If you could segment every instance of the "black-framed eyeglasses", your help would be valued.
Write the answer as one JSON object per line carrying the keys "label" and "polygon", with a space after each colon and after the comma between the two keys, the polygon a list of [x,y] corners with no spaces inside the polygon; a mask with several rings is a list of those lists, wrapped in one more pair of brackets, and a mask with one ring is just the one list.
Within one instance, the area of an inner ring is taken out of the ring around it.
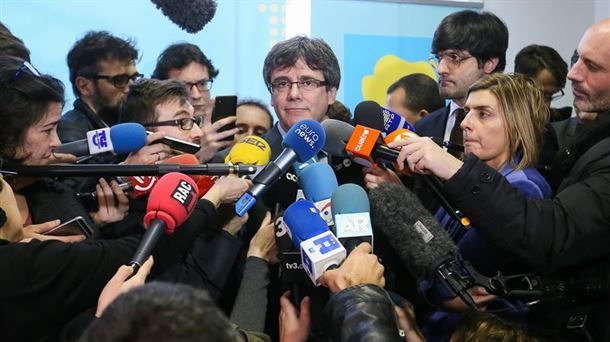
{"label": "black-framed eyeglasses", "polygon": [[452,67],[460,65],[464,61],[475,56],[470,55],[464,55],[454,52],[442,52],[437,54],[431,54],[429,57],[429,63],[435,68],[437,68],[442,60],[445,59],[448,65]]}
{"label": "black-framed eyeglasses", "polygon": [[297,88],[301,90],[308,91],[312,91],[318,88],[318,87],[327,85],[326,81],[314,79],[306,79],[299,81],[278,80],[268,84],[268,88],[271,93],[280,93],[285,92],[291,89],[294,84],[297,84]]}
{"label": "black-framed eyeglasses", "polygon": [[142,126],[149,127],[174,126],[178,126],[181,129],[187,131],[191,130],[196,123],[200,127],[203,121],[203,116],[196,116],[194,117],[182,118],[182,119],[162,121],[153,123],[145,124]]}
{"label": "black-framed eyeglasses", "polygon": [[127,86],[130,80],[134,82],[144,77],[144,75],[137,72],[131,75],[125,74],[121,74],[112,76],[106,75],[87,75],[83,77],[93,79],[106,79],[110,82],[117,88],[121,89]]}
{"label": "black-framed eyeglasses", "polygon": [[41,77],[41,75],[39,71],[29,62],[28,61],[24,61],[20,66],[13,76],[13,80],[17,80],[26,70],[30,72],[32,74],[37,77]]}
{"label": "black-framed eyeglasses", "polygon": [[562,89],[560,89],[560,91],[554,94],[550,94],[544,93],[544,97],[546,101],[551,102],[557,100],[565,95],[564,90]]}
{"label": "black-framed eyeglasses", "polygon": [[213,79],[203,79],[195,82],[191,82],[183,81],[183,82],[189,90],[189,91],[195,86],[198,90],[200,92],[207,92],[211,90],[213,83]]}

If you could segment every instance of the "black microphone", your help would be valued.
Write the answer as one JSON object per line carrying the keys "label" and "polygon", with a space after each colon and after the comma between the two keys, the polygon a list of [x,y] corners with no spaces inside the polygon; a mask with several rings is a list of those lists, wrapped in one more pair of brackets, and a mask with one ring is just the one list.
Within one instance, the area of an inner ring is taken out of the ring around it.
{"label": "black microphone", "polygon": [[190,215],[194,209],[199,197],[197,187],[195,183],[191,178],[179,173],[170,173],[160,178],[157,185],[152,191],[147,204],[147,212],[144,218],[144,223],[147,229],[134,255],[130,264],[135,270],[134,275],[137,271],[151,254],[158,240],[164,232],[168,235],[172,234],[177,226],[180,226]]}
{"label": "black microphone", "polygon": [[216,1],[212,0],[151,0],[162,13],[182,29],[189,33],[196,33],[202,30],[205,25],[214,17],[217,5]]}
{"label": "black microphone", "polygon": [[20,176],[43,177],[61,177],[96,176],[100,177],[107,176],[157,176],[166,174],[172,172],[178,172],[186,174],[203,175],[222,175],[235,174],[240,176],[253,174],[257,171],[257,167],[253,165],[231,165],[219,163],[217,164],[209,163],[211,164],[192,165],[170,164],[138,165],[77,164],[61,164],[34,166],[26,165],[5,165],[3,170],[13,172]]}
{"label": "black microphone", "polygon": [[466,303],[475,309],[477,307],[467,290],[473,284],[463,279],[469,275],[458,267],[462,263],[456,263],[457,248],[446,231],[439,224],[436,220],[423,206],[416,196],[409,190],[395,184],[382,184],[369,192],[373,226],[385,235],[405,266],[419,279],[432,279],[438,276]]}

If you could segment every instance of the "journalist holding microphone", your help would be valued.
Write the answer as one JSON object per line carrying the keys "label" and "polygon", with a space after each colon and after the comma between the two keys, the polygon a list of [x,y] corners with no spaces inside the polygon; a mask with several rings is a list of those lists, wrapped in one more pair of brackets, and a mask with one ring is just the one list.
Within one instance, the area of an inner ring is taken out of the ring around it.
{"label": "journalist holding microphone", "polygon": [[[566,296],[532,308],[529,316],[538,318],[530,327],[539,322],[547,328],[542,332],[553,340],[562,340],[567,323],[580,321],[577,340],[608,340],[610,333],[607,322],[608,302],[607,291],[609,227],[610,221],[608,203],[609,190],[608,175],[608,136],[610,101],[610,46],[607,39],[610,32],[610,19],[604,19],[590,26],[583,35],[577,47],[578,58],[568,74],[574,94],[574,105],[577,110],[598,113],[596,120],[589,125],[580,127],[572,142],[553,157],[553,171],[562,179],[552,200],[528,199],[526,194],[515,191],[509,180],[501,175],[493,166],[487,164],[482,156],[472,153],[462,161],[451,159],[426,138],[408,139],[392,145],[402,147],[398,160],[399,168],[408,167],[416,173],[434,174],[444,180],[443,191],[449,200],[471,218],[481,235],[504,250],[509,250],[539,272],[559,278],[566,278],[576,285],[577,290],[600,286],[605,296],[589,298],[586,293],[575,296]],[[466,149],[474,149],[478,143],[466,140]],[[468,140],[468,127],[462,126],[467,130],[465,135]]]}
{"label": "journalist holding microphone", "polygon": [[[535,169],[545,123],[548,115],[548,110],[545,106],[542,92],[533,81],[520,75],[494,74],[482,78],[470,87],[465,106],[467,114],[461,125],[464,132],[464,144],[466,154],[475,156],[502,175],[513,187],[529,198],[549,198],[551,194],[549,185]],[[436,215],[437,220],[443,225],[457,245],[464,259],[470,261],[476,269],[488,276],[493,276],[498,270],[506,274],[524,273],[528,267],[508,249],[501,249],[477,229],[468,229],[441,208]],[[418,165],[420,158],[434,158],[437,162],[449,164],[461,164],[461,161],[441,148],[428,137],[411,137],[389,145],[393,147],[402,147],[398,160],[399,168],[407,167],[403,163],[405,154],[413,172],[429,173]],[[424,332],[430,340],[441,340],[455,328],[457,314],[437,310],[429,315],[422,328]],[[471,291],[477,305],[491,309],[502,309],[510,317],[523,320],[521,302],[490,296],[483,292]],[[420,286],[426,296],[446,309],[463,311],[465,306],[455,295],[438,284],[423,282]],[[478,227],[477,222],[473,221],[473,226]],[[480,181],[485,182],[485,174]],[[484,203],[478,205],[485,207]]]}

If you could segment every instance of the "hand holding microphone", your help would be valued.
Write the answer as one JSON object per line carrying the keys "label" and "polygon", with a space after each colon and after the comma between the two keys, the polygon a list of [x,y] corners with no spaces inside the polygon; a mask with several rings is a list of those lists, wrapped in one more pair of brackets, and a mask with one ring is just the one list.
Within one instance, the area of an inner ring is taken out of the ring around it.
{"label": "hand holding microphone", "polygon": [[169,235],[188,218],[193,211],[199,198],[195,182],[189,177],[179,173],[169,173],[161,177],[157,185],[152,191],[147,204],[147,212],[144,218],[144,223],[147,229],[134,255],[130,264],[137,271],[151,254],[158,240],[164,232]]}
{"label": "hand holding microphone", "polygon": [[385,286],[384,267],[379,262],[377,256],[371,253],[372,249],[371,245],[365,242],[355,247],[339,268],[326,271],[322,275],[319,280],[322,285],[330,289],[331,292],[336,293],[346,288],[363,284],[373,284],[383,288]]}
{"label": "hand holding microphone", "polygon": [[405,169],[405,160],[408,164],[409,169],[413,172],[423,174],[432,174],[444,180],[451,178],[462,166],[463,162],[453,156],[444,150],[431,139],[426,137],[412,137],[407,139],[391,142],[387,147],[394,148],[401,148],[396,160],[399,170]]}

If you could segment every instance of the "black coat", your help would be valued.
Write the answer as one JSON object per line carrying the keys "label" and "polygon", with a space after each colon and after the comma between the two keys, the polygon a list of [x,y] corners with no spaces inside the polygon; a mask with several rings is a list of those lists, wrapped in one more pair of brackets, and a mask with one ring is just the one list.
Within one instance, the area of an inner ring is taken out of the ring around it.
{"label": "black coat", "polygon": [[[448,199],[463,211],[486,238],[503,248],[510,250],[542,274],[547,274],[559,279],[569,278],[580,284],[577,288],[584,288],[584,283],[601,282],[610,283],[610,197],[610,113],[601,113],[597,121],[586,126],[574,139],[572,144],[558,153],[553,160],[554,170],[563,174],[556,196],[551,200],[528,199],[508,183],[501,175],[474,156],[469,156],[458,172],[445,183],[444,189]],[[564,326],[570,314],[585,313],[593,327],[593,335],[600,340],[606,341],[610,339],[610,322],[608,292],[606,288],[605,295],[590,301],[584,296],[578,296],[576,302],[567,301],[555,304],[552,308],[539,311],[554,317],[544,317],[545,324],[556,324],[555,328]],[[562,314],[561,309],[571,313]]]}

